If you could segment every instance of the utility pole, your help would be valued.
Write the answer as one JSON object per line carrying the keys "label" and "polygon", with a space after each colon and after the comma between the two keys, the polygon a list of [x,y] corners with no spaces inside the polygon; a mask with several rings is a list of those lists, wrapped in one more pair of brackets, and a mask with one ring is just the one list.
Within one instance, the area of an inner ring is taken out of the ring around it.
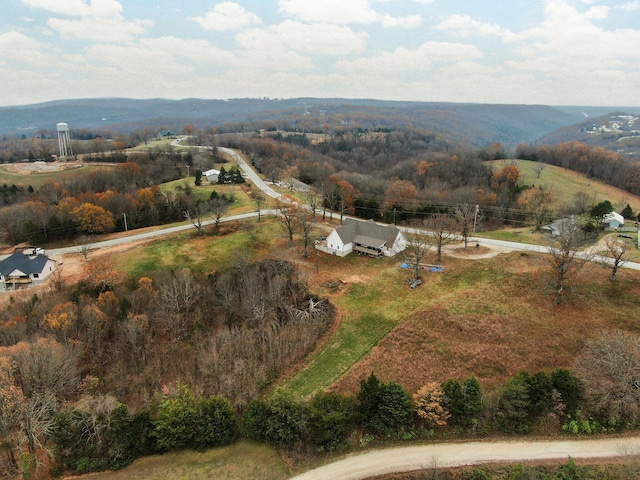
{"label": "utility pole", "polygon": [[123,213],[124,221],[125,233],[129,232],[128,231],[127,222],[126,213]]}

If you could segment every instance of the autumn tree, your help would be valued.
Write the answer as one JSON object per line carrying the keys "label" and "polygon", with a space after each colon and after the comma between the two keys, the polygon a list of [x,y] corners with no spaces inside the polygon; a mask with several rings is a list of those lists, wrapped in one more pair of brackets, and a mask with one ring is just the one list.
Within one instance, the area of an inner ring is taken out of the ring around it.
{"label": "autumn tree", "polygon": [[113,262],[107,255],[102,255],[93,258],[86,262],[83,267],[81,284],[86,288],[93,291],[96,295],[112,289],[123,281],[124,277],[115,267]]}
{"label": "autumn tree", "polygon": [[382,205],[383,210],[388,211],[397,206],[405,208],[408,207],[414,207],[418,196],[417,188],[409,181],[397,179],[386,188],[384,199]]}
{"label": "autumn tree", "polygon": [[10,478],[19,472],[20,467],[19,460],[21,437],[20,433],[22,416],[26,403],[22,390],[15,383],[14,376],[15,366],[8,357],[0,355],[0,436],[3,440],[0,443],[0,451],[4,450],[5,454],[3,454],[0,460],[0,474],[6,475],[6,478]]}
{"label": "autumn tree", "polygon": [[115,227],[115,223],[112,214],[103,208],[87,202],[71,210],[71,217],[78,225],[78,229],[82,232],[88,234],[98,234],[107,233],[113,231]]}
{"label": "autumn tree", "polygon": [[524,191],[520,196],[518,200],[518,205],[525,210],[527,216],[534,221],[536,231],[540,231],[543,224],[551,218],[552,211],[552,207],[556,197],[556,191],[550,188],[534,187]]}
{"label": "autumn tree", "polygon": [[640,417],[640,340],[636,334],[615,330],[602,333],[598,338],[587,342],[575,362],[574,369],[584,386],[586,398],[594,412],[600,416],[610,424],[616,426],[627,424],[634,424]]}
{"label": "autumn tree", "polygon": [[340,212],[340,221],[343,222],[343,218],[345,213],[353,214],[355,210],[354,203],[356,199],[360,196],[360,193],[352,184],[336,175],[332,175],[329,181],[333,184],[332,195],[334,196],[335,206],[334,208],[338,208]]}
{"label": "autumn tree", "polygon": [[413,396],[413,400],[416,412],[421,419],[431,428],[446,425],[451,415],[443,405],[444,394],[442,389],[437,382],[431,382],[420,388]]}

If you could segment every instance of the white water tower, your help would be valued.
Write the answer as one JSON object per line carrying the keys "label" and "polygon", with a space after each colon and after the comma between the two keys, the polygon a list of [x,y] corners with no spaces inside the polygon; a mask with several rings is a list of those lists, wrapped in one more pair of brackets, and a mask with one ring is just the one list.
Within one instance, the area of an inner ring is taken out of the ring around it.
{"label": "white water tower", "polygon": [[72,157],[73,155],[72,151],[69,131],[69,127],[67,123],[58,123],[57,128],[59,148],[59,157]]}

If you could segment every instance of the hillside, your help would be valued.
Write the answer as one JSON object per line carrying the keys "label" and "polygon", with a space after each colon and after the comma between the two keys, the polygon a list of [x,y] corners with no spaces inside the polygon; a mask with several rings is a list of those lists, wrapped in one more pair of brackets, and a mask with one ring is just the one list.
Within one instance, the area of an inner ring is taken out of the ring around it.
{"label": "hillside", "polygon": [[598,146],[618,152],[636,156],[640,156],[640,112],[636,111],[617,111],[597,117],[587,117],[582,121],[547,134],[535,142],[539,145],[552,144],[573,141],[577,141],[592,146]]}
{"label": "hillside", "polygon": [[[640,211],[640,197],[631,194],[623,190],[569,169],[551,165],[546,165],[526,160],[499,160],[491,162],[495,171],[507,165],[516,165],[520,172],[520,183],[524,185],[531,185],[555,189],[557,195],[555,208],[559,209],[563,205],[571,204],[574,195],[578,192],[587,192],[592,195],[594,204],[608,199],[619,212],[629,203],[635,212]],[[538,167],[543,168],[538,177],[537,171]]]}
{"label": "hillside", "polygon": [[365,128],[408,126],[430,130],[451,136],[461,143],[476,147],[482,147],[490,143],[499,142],[510,145],[530,142],[562,127],[576,122],[581,117],[551,107],[534,105],[505,105],[405,102],[369,100],[302,98],[282,100],[258,99],[208,100],[204,99],[169,100],[159,99],[139,100],[114,98],[59,101],[16,107],[0,107],[0,134],[34,136],[40,129],[55,132],[57,122],[67,122],[71,129],[107,129],[125,133],[135,129],[163,127],[177,132],[188,122],[200,127],[233,122],[249,122],[253,122],[276,121],[286,118],[294,122],[304,118],[306,122],[313,118],[318,126],[327,122],[340,124],[348,120],[344,116],[356,118]]}

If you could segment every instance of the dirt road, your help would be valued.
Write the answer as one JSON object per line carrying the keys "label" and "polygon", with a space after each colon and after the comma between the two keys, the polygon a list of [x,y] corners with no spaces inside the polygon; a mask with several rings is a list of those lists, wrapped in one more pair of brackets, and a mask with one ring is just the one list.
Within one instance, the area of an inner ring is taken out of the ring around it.
{"label": "dirt road", "polygon": [[588,440],[538,442],[468,442],[385,449],[347,457],[342,460],[326,465],[296,476],[291,480],[332,480],[337,479],[346,480],[365,479],[376,475],[436,468],[445,468],[486,463],[517,462],[574,458],[608,458],[640,454],[640,437],[635,438],[612,438]]}

